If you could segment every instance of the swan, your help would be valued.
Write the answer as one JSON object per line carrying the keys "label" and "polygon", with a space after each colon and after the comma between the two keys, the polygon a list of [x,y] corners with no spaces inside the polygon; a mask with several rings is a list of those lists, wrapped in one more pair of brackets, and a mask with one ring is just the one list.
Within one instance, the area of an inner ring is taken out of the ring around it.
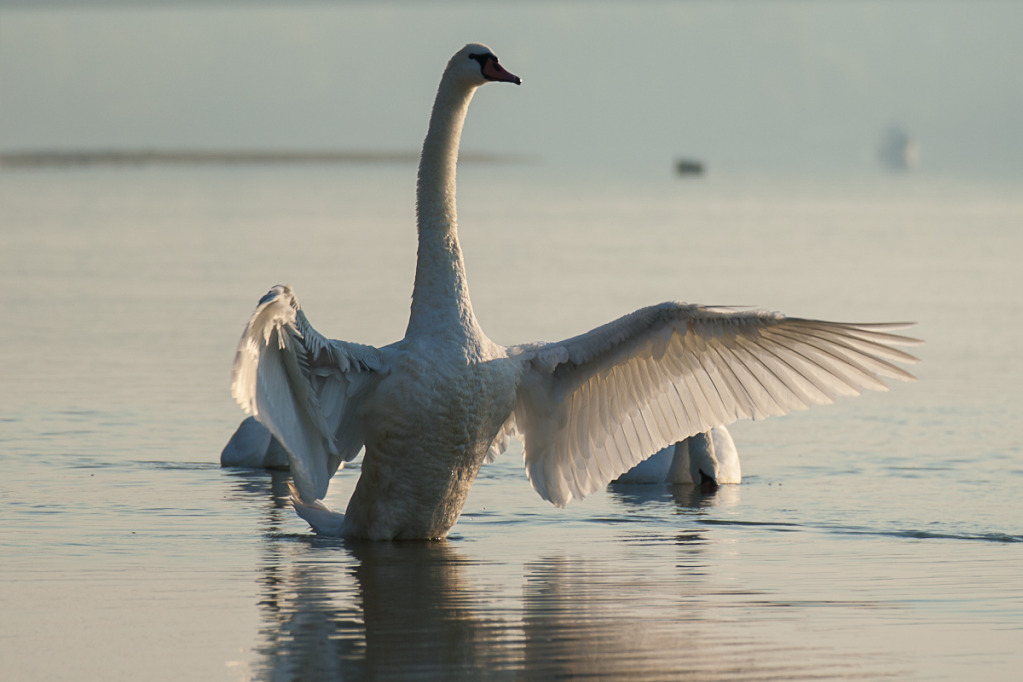
{"label": "swan", "polygon": [[741,468],[736,446],[726,426],[718,426],[708,431],[691,436],[665,448],[639,463],[616,479],[614,483],[641,484],[660,483],[696,485],[709,492],[716,490],[721,484],[737,484],[741,482]]}
{"label": "swan", "polygon": [[289,468],[289,457],[287,451],[265,426],[260,423],[253,417],[247,417],[241,422],[221,453],[221,467],[232,467],[284,469]]}
{"label": "swan", "polygon": [[[646,307],[583,334],[558,342],[500,346],[485,336],[473,311],[457,231],[455,176],[461,129],[476,88],[492,81],[520,84],[488,47],[473,42],[452,56],[440,81],[420,159],[417,187],[418,253],[408,325],[403,339],[382,348],[325,338],[311,326],[291,286],[277,285],[261,298],[240,339],[232,374],[232,394],[244,410],[264,424],[289,452],[294,508],[319,534],[378,540],[444,538],[455,523],[482,463],[502,453],[511,437],[522,437],[527,476],[536,493],[559,508],[602,487],[653,452],[685,438],[740,419],[779,415],[868,390],[888,390],[882,378],[912,380],[912,375],[895,363],[913,363],[917,358],[895,347],[918,341],[892,332],[905,324],[850,324],[785,317],[781,314],[670,302]],[[365,448],[361,472],[343,515],[322,503],[333,474]]]}

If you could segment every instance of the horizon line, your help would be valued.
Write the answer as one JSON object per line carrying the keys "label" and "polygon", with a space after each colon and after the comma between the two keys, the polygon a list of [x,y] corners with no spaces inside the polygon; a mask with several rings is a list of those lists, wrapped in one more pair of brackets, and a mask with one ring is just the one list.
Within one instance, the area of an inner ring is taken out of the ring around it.
{"label": "horizon line", "polygon": [[[154,148],[128,149],[107,148],[103,149],[44,149],[13,151],[0,151],[0,168],[72,167],[77,166],[218,165],[319,164],[365,163],[413,163],[419,160],[420,152],[404,151],[266,149],[209,149],[195,148],[169,149]],[[520,155],[483,152],[466,152],[459,155],[459,161],[478,163],[521,163],[536,159]]]}

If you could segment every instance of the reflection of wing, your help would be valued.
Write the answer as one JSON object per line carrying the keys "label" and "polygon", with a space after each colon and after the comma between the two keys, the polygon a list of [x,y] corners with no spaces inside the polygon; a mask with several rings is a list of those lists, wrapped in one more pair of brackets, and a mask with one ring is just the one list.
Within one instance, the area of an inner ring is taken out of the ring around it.
{"label": "reflection of wing", "polygon": [[325,339],[309,324],[290,287],[277,285],[261,299],[239,343],[232,376],[232,392],[239,404],[268,428],[289,451],[292,474],[303,498],[311,501],[325,496],[329,480],[343,462],[352,460],[362,448],[363,437],[357,415],[359,404],[379,379],[383,364],[380,351],[374,347]]}
{"label": "reflection of wing", "polygon": [[667,303],[645,308],[584,334],[561,342],[509,348],[510,354],[522,357],[523,376],[513,417],[516,430],[524,436],[527,473],[538,494],[559,506],[596,490],[644,458],[675,441],[744,418],[761,418],[832,402],[839,395],[857,395],[865,389],[887,391],[880,377],[910,380],[914,377],[892,362],[915,363],[916,358],[892,347],[918,341],[888,332],[903,324],[848,324],[790,318],[771,313]]}

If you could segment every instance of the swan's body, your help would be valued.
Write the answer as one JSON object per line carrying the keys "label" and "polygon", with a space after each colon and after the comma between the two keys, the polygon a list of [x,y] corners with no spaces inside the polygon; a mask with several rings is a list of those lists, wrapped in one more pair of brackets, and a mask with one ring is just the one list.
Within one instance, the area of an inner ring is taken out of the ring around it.
{"label": "swan's body", "polygon": [[741,482],[741,467],[735,443],[726,427],[718,426],[709,431],[691,436],[661,450],[618,477],[616,483],[643,484],[657,484],[661,483],[698,485],[707,490],[713,490],[723,484],[737,484]]}
{"label": "swan's body", "polygon": [[[892,361],[911,362],[916,359],[891,346],[913,340],[888,333],[894,325],[858,325],[794,319],[775,314],[668,303],[645,308],[585,334],[561,342],[502,347],[487,339],[473,314],[456,227],[455,169],[462,124],[475,88],[490,80],[520,82],[502,68],[486,46],[468,44],[451,59],[440,83],[420,161],[417,203],[419,250],[409,323],[404,339],[382,349],[324,338],[310,326],[290,287],[276,286],[261,300],[241,339],[233,373],[233,395],[289,450],[296,510],[320,533],[376,539],[444,537],[456,521],[483,460],[501,453],[510,436],[522,436],[527,475],[540,496],[559,506],[591,493],[665,445],[740,419],[782,414],[868,389],[887,390],[878,377],[912,378]],[[320,503],[334,472],[365,446],[362,473],[343,516]]]}
{"label": "swan's body", "polygon": [[265,426],[251,416],[242,421],[224,448],[221,454],[221,467],[232,467],[285,469],[289,468],[289,456],[287,451]]}

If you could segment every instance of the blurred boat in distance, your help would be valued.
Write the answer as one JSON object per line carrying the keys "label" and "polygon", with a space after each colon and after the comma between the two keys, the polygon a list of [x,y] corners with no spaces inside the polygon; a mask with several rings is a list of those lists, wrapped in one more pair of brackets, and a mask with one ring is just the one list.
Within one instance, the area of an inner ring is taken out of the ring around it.
{"label": "blurred boat in distance", "polygon": [[888,128],[883,135],[878,151],[879,160],[887,168],[894,171],[907,171],[915,169],[919,163],[919,145],[902,126],[893,125]]}

